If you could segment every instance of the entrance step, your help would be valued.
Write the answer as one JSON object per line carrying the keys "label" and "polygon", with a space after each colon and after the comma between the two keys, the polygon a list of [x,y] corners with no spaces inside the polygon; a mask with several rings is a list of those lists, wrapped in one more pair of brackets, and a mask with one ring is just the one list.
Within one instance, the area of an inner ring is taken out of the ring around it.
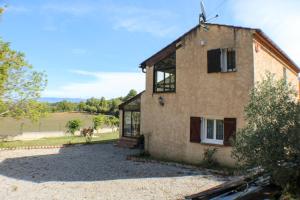
{"label": "entrance step", "polygon": [[140,139],[138,138],[122,137],[121,137],[117,143],[117,146],[123,148],[128,148],[132,149],[134,148],[138,148]]}

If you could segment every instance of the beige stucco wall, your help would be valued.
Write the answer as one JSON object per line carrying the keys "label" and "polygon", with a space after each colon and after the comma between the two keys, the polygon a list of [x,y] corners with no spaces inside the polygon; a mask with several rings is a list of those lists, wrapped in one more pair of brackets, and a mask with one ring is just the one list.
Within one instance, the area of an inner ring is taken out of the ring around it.
{"label": "beige stucco wall", "polygon": [[264,78],[267,71],[272,72],[270,73],[274,74],[277,79],[282,79],[284,76],[284,68],[286,68],[287,78],[288,82],[293,86],[295,90],[298,94],[299,96],[299,85],[298,74],[289,68],[289,66],[279,60],[273,53],[268,50],[258,42],[254,40],[253,44],[254,64],[254,70],[255,82],[259,82],[260,81]]}
{"label": "beige stucco wall", "polygon": [[[224,117],[237,118],[237,128],[241,128],[245,124],[243,113],[244,107],[248,100],[248,92],[252,88],[254,83],[253,58],[253,39],[251,30],[235,29],[213,25],[208,32],[198,29],[186,37],[181,48],[176,51],[176,93],[153,94],[153,66],[147,67],[146,80],[146,91],[142,97],[141,122],[141,133],[145,135],[146,142],[145,143],[146,148],[153,156],[192,163],[199,163],[202,159],[204,150],[210,146],[202,144],[189,143],[190,127],[190,116],[207,117]],[[237,72],[225,73],[207,73],[207,50],[219,48],[232,48],[236,48],[237,66]],[[222,147],[216,152],[216,157],[220,163],[233,166],[234,162],[231,156],[231,147]],[[158,99],[161,95],[165,100],[165,106],[159,106]],[[205,45],[201,46],[201,40],[205,41]]]}

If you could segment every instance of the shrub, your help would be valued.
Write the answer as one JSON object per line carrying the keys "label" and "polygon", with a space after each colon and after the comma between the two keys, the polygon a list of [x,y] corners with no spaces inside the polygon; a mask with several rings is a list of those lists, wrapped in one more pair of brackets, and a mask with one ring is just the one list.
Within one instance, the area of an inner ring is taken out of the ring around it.
{"label": "shrub", "polygon": [[98,133],[98,129],[102,127],[105,123],[106,117],[103,115],[99,115],[93,118],[93,129],[97,131]]}
{"label": "shrub", "polygon": [[257,84],[250,94],[250,100],[245,109],[247,124],[243,129],[239,130],[233,143],[233,157],[238,160],[241,165],[245,168],[261,167],[266,172],[270,173],[275,183],[280,186],[286,191],[294,195],[299,195],[300,179],[300,147],[299,143],[300,139],[300,105],[296,100],[296,96],[293,88],[286,81],[282,80],[276,81],[273,76],[269,72],[265,79],[261,82]]}
{"label": "shrub", "polygon": [[214,157],[214,156],[217,151],[217,149],[215,148],[212,149],[208,148],[204,150],[203,157],[203,164],[204,166],[209,168],[218,165],[218,164],[215,158]]}
{"label": "shrub", "polygon": [[79,131],[82,124],[81,120],[77,119],[72,120],[68,121],[66,125],[67,131],[67,132],[72,134],[73,135],[74,135],[76,131]]}
{"label": "shrub", "polygon": [[92,141],[93,133],[94,129],[90,127],[88,128],[86,128],[82,129],[81,134],[81,135],[85,137],[86,143],[91,143]]}
{"label": "shrub", "polygon": [[118,129],[119,125],[119,118],[115,117],[116,116],[112,116],[109,118],[110,124],[110,125],[112,128],[117,127]]}
{"label": "shrub", "polygon": [[81,135],[85,137],[89,136],[93,136],[93,133],[94,129],[90,128],[85,128],[81,130]]}

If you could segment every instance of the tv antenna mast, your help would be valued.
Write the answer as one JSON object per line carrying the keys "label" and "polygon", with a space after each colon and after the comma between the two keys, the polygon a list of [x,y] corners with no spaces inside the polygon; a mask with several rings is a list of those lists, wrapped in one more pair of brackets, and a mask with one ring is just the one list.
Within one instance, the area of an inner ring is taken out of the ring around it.
{"label": "tv antenna mast", "polygon": [[203,29],[207,31],[209,30],[206,24],[208,22],[220,16],[217,13],[214,17],[207,19],[207,16],[205,8],[203,1],[203,0],[200,1],[201,14],[199,16],[199,21],[200,27],[205,28]]}

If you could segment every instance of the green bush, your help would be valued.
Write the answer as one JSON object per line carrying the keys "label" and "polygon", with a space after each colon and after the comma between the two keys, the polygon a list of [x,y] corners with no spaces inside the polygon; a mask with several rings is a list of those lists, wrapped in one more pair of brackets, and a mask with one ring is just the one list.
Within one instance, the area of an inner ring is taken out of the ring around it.
{"label": "green bush", "polygon": [[82,125],[82,121],[78,119],[76,119],[68,121],[66,125],[67,131],[67,132],[72,134],[73,136],[77,130],[78,131],[79,131]]}
{"label": "green bush", "polygon": [[265,79],[259,83],[257,83],[255,88],[250,92],[250,100],[245,110],[247,125],[236,134],[236,138],[233,142],[233,157],[238,160],[241,165],[246,168],[260,167],[266,172],[270,173],[275,183],[280,186],[286,191],[294,195],[299,195],[300,181],[300,147],[299,143],[300,139],[300,107],[299,102],[297,102],[295,90],[285,80],[275,80],[273,75],[268,73]]}
{"label": "green bush", "polygon": [[106,117],[103,115],[99,115],[93,118],[93,129],[97,131],[98,131],[98,129],[102,127],[105,123]]}

